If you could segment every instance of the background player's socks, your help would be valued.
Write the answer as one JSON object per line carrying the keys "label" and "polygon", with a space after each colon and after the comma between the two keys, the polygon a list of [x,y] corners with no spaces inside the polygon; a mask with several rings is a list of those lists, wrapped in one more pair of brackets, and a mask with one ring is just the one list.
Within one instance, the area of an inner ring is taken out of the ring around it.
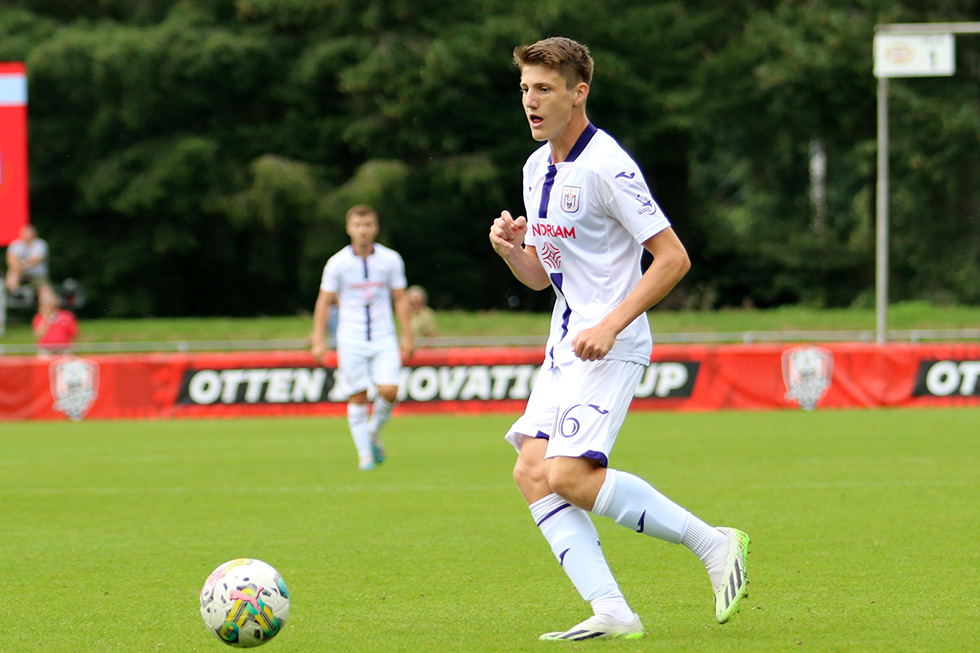
{"label": "background player's socks", "polygon": [[619,617],[620,613],[626,615],[624,620],[631,620],[633,613],[626,603],[602,553],[597,532],[587,512],[571,504],[557,494],[552,494],[530,505],[531,514],[566,574],[583,598],[591,603],[599,599],[606,613]]}
{"label": "background player's socks", "polygon": [[641,478],[620,470],[608,469],[605,481],[599,492],[592,512],[597,515],[609,517],[617,523],[634,531],[677,544],[681,542],[689,520],[693,518],[689,512],[666,497]]}
{"label": "background player's socks", "polygon": [[364,404],[347,403],[347,414],[349,427],[358,456],[361,467],[364,468],[367,461],[370,461],[373,467],[373,457],[370,436],[368,430],[368,406]]}
{"label": "background player's socks", "polygon": [[369,421],[368,430],[374,440],[376,445],[380,446],[380,440],[379,435],[383,426],[389,418],[395,403],[388,402],[384,397],[379,394],[375,399],[373,403],[372,413]]}

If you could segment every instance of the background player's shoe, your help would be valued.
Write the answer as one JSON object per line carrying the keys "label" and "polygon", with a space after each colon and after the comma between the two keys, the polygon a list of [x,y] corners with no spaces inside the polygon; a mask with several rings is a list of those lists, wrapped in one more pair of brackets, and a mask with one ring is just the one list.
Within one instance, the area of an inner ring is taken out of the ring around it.
{"label": "background player's shoe", "polygon": [[725,559],[722,575],[717,578],[712,578],[715,602],[716,616],[717,623],[726,623],[740,608],[740,602],[747,594],[746,558],[749,552],[750,537],[745,533],[733,528],[722,527],[718,529],[726,535],[726,543],[719,548],[719,555],[724,555]]}
{"label": "background player's shoe", "polygon": [[385,458],[385,453],[383,448],[379,442],[372,442],[372,449],[373,461],[378,464],[384,463]]}
{"label": "background player's shoe", "polygon": [[363,471],[369,471],[375,469],[375,463],[373,457],[366,457],[360,459],[359,464],[359,469]]}
{"label": "background player's shoe", "polygon": [[385,454],[380,435],[376,427],[372,428],[369,424],[369,433],[373,458],[375,463],[380,464],[384,462],[385,458]]}
{"label": "background player's shoe", "polygon": [[609,615],[597,614],[582,622],[567,631],[546,633],[540,636],[540,641],[578,641],[597,638],[613,638],[634,639],[643,638],[644,630],[638,615],[634,614],[632,620],[628,622],[620,621]]}

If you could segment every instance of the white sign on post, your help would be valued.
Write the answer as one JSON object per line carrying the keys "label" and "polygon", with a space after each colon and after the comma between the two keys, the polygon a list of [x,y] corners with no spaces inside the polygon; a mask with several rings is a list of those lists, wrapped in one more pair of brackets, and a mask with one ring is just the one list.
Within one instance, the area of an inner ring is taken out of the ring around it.
{"label": "white sign on post", "polygon": [[928,34],[891,34],[879,33],[874,36],[874,75],[879,78],[898,77],[952,76],[955,71],[954,36],[950,33]]}

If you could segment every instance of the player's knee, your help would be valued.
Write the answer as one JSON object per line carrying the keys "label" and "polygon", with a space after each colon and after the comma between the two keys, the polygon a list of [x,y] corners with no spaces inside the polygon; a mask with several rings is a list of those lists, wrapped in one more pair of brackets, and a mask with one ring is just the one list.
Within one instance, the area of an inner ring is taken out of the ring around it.
{"label": "player's knee", "polygon": [[386,386],[378,386],[378,392],[388,403],[395,403],[397,399],[398,386],[384,385]]}
{"label": "player's knee", "polygon": [[526,492],[536,487],[539,487],[546,483],[546,478],[543,464],[536,464],[522,457],[519,457],[513,469],[513,476],[516,484],[521,490]]}
{"label": "player's knee", "polygon": [[547,471],[547,476],[546,480],[552,491],[570,501],[575,502],[577,486],[576,479],[563,468],[559,466],[551,466]]}
{"label": "player's knee", "polygon": [[592,484],[591,475],[594,469],[590,466],[578,464],[580,459],[557,459],[555,463],[547,466],[547,483],[555,493],[576,505],[590,509],[594,498],[591,488]]}

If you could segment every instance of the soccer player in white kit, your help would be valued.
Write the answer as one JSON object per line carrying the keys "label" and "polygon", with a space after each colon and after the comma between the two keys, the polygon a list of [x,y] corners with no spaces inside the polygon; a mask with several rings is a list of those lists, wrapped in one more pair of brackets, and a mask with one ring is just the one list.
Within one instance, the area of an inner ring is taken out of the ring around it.
{"label": "soccer player in white kit", "polygon": [[[557,36],[514,49],[514,61],[520,70],[523,105],[533,139],[547,142],[530,156],[523,169],[526,218],[503,211],[493,224],[488,238],[519,281],[536,290],[552,286],[556,296],[545,357],[524,412],[505,437],[519,452],[513,475],[534,519],[569,579],[594,611],[592,616],[566,631],[544,633],[542,640],[578,640],[613,637],[638,638],[645,632],[638,615],[629,607],[605,561],[589,511],[645,535],[687,546],[704,562],[715,594],[715,620],[724,624],[737,610],[746,590],[745,564],[750,537],[737,529],[711,527],[634,475],[608,467],[609,456],[639,380],[650,361],[652,343],[646,311],[663,298],[690,268],[687,253],[653,198],[636,163],[613,138],[590,123],[585,111],[594,63],[585,45]],[[639,266],[643,248],[653,254],[653,262],[644,273]]]}
{"label": "soccer player in white kit", "polygon": [[[347,414],[349,427],[358,456],[360,470],[371,470],[385,458],[380,433],[396,402],[402,360],[410,359],[414,349],[406,287],[404,262],[397,252],[375,242],[379,229],[378,214],[366,204],[351,207],[346,216],[346,230],[352,243],[330,258],[325,265],[314,312],[310,351],[319,364],[325,352],[325,334],[331,305],[338,304],[337,347],[339,380],[348,393]],[[393,317],[393,310],[401,329],[400,347]],[[369,402],[368,390],[373,386],[378,390],[373,402]]]}

